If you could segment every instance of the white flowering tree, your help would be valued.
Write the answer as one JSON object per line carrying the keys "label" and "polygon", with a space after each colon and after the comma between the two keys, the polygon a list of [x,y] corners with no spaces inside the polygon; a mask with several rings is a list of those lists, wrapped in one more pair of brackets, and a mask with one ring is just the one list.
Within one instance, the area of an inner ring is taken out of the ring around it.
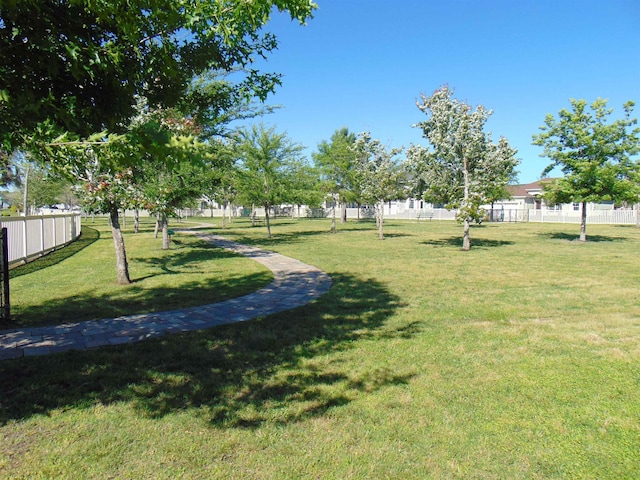
{"label": "white flowering tree", "polygon": [[352,148],[355,155],[355,176],[361,197],[364,202],[375,205],[376,219],[378,230],[378,236],[380,240],[384,239],[383,224],[384,217],[383,213],[384,203],[391,200],[396,200],[404,196],[403,181],[405,177],[397,157],[402,151],[401,147],[389,149],[378,140],[372,139],[369,132],[359,134]]}
{"label": "white flowering tree", "polygon": [[428,116],[427,120],[413,126],[423,129],[423,136],[430,142],[430,148],[412,144],[407,153],[407,165],[416,188],[426,201],[446,204],[447,208],[457,210],[457,220],[463,224],[463,250],[470,250],[470,226],[473,221],[481,221],[485,214],[482,205],[491,202],[496,191],[507,184],[514,176],[518,161],[515,157],[517,151],[511,147],[505,138],[501,137],[497,144],[492,142],[491,133],[484,131],[485,125],[492,112],[481,105],[477,106],[475,110],[468,104],[453,98],[453,92],[447,85],[437,90],[429,97],[422,95],[416,106]]}

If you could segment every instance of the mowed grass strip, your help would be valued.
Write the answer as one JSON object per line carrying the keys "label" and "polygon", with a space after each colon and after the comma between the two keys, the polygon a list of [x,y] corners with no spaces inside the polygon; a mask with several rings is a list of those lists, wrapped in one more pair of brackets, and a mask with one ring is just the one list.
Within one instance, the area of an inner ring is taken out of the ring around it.
{"label": "mowed grass strip", "polygon": [[592,241],[580,244],[576,225],[490,224],[472,229],[472,251],[461,252],[461,227],[449,222],[386,222],[387,240],[377,241],[374,223],[348,222],[334,235],[329,233],[330,222],[277,220],[269,241],[264,228],[252,228],[237,220],[223,235],[271,249],[320,267],[334,278],[334,287],[314,304],[267,318],[125,346],[0,362],[4,391],[0,398],[0,476],[11,478],[418,478],[638,478],[640,474],[640,270],[636,259],[640,250],[640,228],[589,225]]}

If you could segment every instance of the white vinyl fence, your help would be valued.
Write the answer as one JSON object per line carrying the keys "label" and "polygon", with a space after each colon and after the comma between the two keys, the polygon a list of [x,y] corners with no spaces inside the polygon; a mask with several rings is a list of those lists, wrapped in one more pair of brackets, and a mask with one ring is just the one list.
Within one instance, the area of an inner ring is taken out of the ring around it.
{"label": "white vinyl fence", "polygon": [[[557,211],[545,209],[501,209],[486,209],[487,213],[486,221],[495,222],[519,222],[580,223],[580,211]],[[399,203],[386,203],[384,207],[384,217],[388,219],[409,220],[455,220],[457,212],[441,208],[411,208]],[[587,211],[587,224],[602,224],[631,225],[640,224],[640,211],[636,209],[617,210],[609,209],[595,209]],[[294,207],[288,206],[270,214],[274,216],[297,216],[313,218],[330,218],[333,214],[333,207],[322,208]],[[361,207],[359,208],[346,208],[347,219],[373,219],[375,212],[373,207]],[[203,209],[200,214],[207,216],[222,217],[222,209]],[[237,207],[233,215],[249,215],[251,210]],[[264,208],[258,207],[255,212],[257,217],[265,217]],[[336,216],[340,216],[341,210],[337,207]],[[228,215],[228,210],[224,213]]]}
{"label": "white vinyl fence", "polygon": [[59,214],[51,215],[20,217],[0,217],[0,228],[7,227],[9,265],[12,266],[19,263],[24,263],[36,257],[43,255],[76,239],[81,234],[81,214]]}
{"label": "white vinyl fence", "polygon": [[[638,224],[639,219],[637,210],[594,210],[587,212],[587,224],[605,224],[628,225]],[[528,221],[535,222],[575,223],[580,223],[580,212],[559,212],[539,210],[527,210]]]}

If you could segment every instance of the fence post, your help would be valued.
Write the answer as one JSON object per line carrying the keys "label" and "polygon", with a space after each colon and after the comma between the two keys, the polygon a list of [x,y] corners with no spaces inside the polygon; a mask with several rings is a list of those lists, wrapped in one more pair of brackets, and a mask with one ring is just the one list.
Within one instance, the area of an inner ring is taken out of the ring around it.
{"label": "fence post", "polygon": [[28,239],[27,218],[26,216],[21,219],[22,223],[23,239],[23,256],[25,263],[28,257]]}
{"label": "fence post", "polygon": [[45,221],[44,216],[43,214],[40,218],[40,223],[41,233],[40,237],[41,243],[41,252],[44,252],[45,248]]}
{"label": "fence post", "polygon": [[10,320],[9,272],[8,251],[8,231],[6,227],[2,227],[0,230],[0,272],[2,284],[1,301],[2,310],[1,315],[3,320]]}

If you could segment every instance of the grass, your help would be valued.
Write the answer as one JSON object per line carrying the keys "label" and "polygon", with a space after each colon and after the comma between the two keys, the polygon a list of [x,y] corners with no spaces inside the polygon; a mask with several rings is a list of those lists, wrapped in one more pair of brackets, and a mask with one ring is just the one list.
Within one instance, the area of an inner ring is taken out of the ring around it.
{"label": "grass", "polygon": [[[387,222],[387,239],[378,242],[373,224],[350,222],[332,236],[328,221],[276,221],[273,240],[267,240],[265,230],[234,222],[225,236],[281,252],[320,267],[334,278],[334,287],[313,305],[250,322],[118,347],[1,362],[0,373],[4,390],[0,396],[0,477],[9,478],[636,478],[640,477],[640,271],[637,267],[640,231],[632,227],[589,226],[592,242],[580,243],[573,225],[491,224],[472,229],[472,251],[460,252],[460,227],[450,222]],[[101,239],[60,264],[19,278],[37,278],[51,268],[61,268],[81,254],[96,258]],[[134,270],[143,277],[141,261]]]}

